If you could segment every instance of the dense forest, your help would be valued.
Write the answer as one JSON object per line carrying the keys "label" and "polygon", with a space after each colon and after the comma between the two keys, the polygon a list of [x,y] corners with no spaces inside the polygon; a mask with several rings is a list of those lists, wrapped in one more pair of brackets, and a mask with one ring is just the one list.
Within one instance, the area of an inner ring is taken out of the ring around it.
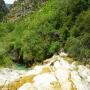
{"label": "dense forest", "polygon": [[[53,56],[53,54],[57,53],[63,48],[65,52],[67,52],[68,53],[71,58],[72,56],[75,60],[85,63],[83,64],[90,63],[90,0],[47,0],[41,5],[37,5],[36,9],[33,10],[33,12],[29,13],[13,22],[12,21],[8,21],[6,22],[5,20],[0,22],[0,66],[4,66],[9,67],[16,63],[22,64],[26,64],[26,65],[35,63],[39,63],[43,62],[43,60],[52,56]],[[36,0],[34,0],[34,4]],[[29,0],[24,0],[27,1]],[[1,14],[1,10],[0,12]]]}

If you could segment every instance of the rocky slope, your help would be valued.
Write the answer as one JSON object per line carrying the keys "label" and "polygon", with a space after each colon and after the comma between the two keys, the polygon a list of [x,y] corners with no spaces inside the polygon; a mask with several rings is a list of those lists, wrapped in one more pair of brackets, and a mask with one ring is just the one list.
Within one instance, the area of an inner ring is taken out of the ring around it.
{"label": "rocky slope", "polygon": [[7,10],[4,0],[0,0],[0,22],[3,18],[3,17],[7,12]]}
{"label": "rocky slope", "polygon": [[13,5],[11,7],[9,14],[7,15],[8,19],[12,21],[13,20],[15,20],[23,16],[28,15],[26,14],[33,12],[36,8],[37,10],[38,5],[40,5],[44,3],[44,2],[48,0],[18,0],[16,1],[15,1]]}
{"label": "rocky slope", "polygon": [[24,70],[22,71],[6,69],[3,69],[3,73],[1,70],[0,73],[0,83],[2,90],[9,90],[7,89],[12,90],[90,90],[90,69],[82,65],[77,65],[75,62],[69,63],[67,60],[71,61],[72,59],[68,57],[66,57],[66,54],[62,53],[59,55],[54,55],[52,58],[45,60],[43,65],[39,65],[34,67],[32,70],[24,71]]}

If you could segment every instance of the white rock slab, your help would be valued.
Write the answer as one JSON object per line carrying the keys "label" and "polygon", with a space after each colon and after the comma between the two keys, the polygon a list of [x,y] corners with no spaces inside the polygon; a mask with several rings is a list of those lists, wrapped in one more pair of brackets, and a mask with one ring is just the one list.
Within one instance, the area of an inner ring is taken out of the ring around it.
{"label": "white rock slab", "polygon": [[18,89],[16,90],[36,90],[34,86],[33,88],[33,85],[30,83],[26,83]]}
{"label": "white rock slab", "polygon": [[90,90],[90,83],[87,82],[79,76],[78,72],[74,71],[71,72],[71,77],[77,89],[78,90]]}
{"label": "white rock slab", "polygon": [[39,90],[53,90],[52,86],[51,85],[52,82],[55,81],[56,81],[56,79],[52,74],[47,73],[39,75],[34,78],[34,82],[33,85]]}

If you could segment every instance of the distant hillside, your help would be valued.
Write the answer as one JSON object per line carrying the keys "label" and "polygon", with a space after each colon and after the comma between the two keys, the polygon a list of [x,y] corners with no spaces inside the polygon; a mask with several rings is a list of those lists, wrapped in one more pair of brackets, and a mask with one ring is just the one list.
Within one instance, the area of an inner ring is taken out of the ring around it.
{"label": "distant hillside", "polygon": [[8,11],[5,4],[4,0],[0,0],[0,21],[2,21],[3,17],[7,12]]}
{"label": "distant hillside", "polygon": [[48,0],[18,0],[16,1],[15,1],[13,5],[12,4],[11,9],[8,15],[8,19],[11,20],[15,20],[20,17],[24,16],[31,12],[32,12],[36,9],[37,9],[40,4],[41,6],[41,3],[43,3]]}

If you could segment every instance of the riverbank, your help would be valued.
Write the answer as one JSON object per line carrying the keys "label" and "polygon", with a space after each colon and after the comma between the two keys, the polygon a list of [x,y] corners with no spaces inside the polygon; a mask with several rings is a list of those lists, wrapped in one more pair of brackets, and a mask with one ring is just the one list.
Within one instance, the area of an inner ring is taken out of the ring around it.
{"label": "riverbank", "polygon": [[7,68],[5,68],[1,70],[0,71],[0,81],[1,89],[4,90],[9,90],[7,89],[12,90],[90,90],[90,69],[83,65],[77,65],[75,62],[69,63],[68,62],[66,59],[67,59],[67,55],[59,54],[61,55],[54,55],[52,58],[45,60],[43,65],[39,65],[35,66],[31,71],[31,69],[25,70],[15,70]]}

